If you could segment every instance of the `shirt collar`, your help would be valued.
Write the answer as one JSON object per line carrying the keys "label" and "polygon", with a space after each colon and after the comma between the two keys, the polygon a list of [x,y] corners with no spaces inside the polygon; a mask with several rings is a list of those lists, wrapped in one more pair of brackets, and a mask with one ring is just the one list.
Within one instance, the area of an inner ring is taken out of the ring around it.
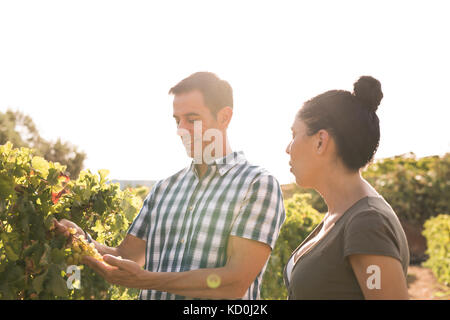
{"label": "shirt collar", "polygon": [[[246,162],[246,159],[243,151],[234,151],[223,157],[219,158],[213,160],[211,164],[208,165],[213,166],[214,164],[217,168],[220,175],[222,176],[227,173],[230,169],[239,164],[242,164]],[[195,169],[194,164],[195,166],[194,160],[192,160],[189,170],[193,170]]]}

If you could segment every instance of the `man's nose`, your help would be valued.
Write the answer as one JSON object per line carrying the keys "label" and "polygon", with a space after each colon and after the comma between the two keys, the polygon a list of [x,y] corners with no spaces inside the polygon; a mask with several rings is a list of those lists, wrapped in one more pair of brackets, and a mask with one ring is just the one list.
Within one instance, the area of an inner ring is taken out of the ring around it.
{"label": "man's nose", "polygon": [[190,131],[186,129],[179,126],[177,128],[177,135],[178,135],[183,138],[183,137],[187,137],[189,136],[190,138],[191,134]]}
{"label": "man's nose", "polygon": [[180,137],[181,136],[188,134],[190,132],[187,125],[187,121],[185,121],[182,119],[178,122],[177,127],[177,133]]}

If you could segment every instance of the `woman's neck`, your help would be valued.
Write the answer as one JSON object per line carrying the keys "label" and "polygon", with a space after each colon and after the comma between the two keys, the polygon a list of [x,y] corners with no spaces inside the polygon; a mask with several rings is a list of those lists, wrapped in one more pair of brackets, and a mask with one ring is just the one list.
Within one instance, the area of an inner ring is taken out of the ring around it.
{"label": "woman's neck", "polygon": [[380,196],[361,176],[359,171],[355,172],[351,172],[344,170],[336,170],[332,172],[329,172],[327,176],[323,175],[324,178],[318,183],[315,189],[322,195],[328,207],[329,215],[342,214],[355,203],[359,200],[367,196]]}

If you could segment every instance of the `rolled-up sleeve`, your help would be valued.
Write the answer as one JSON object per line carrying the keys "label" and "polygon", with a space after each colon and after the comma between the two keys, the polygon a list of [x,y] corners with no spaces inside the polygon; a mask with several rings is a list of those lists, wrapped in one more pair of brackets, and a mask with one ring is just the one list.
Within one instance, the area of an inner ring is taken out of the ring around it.
{"label": "rolled-up sleeve", "polygon": [[281,189],[277,180],[271,174],[264,174],[259,177],[251,186],[249,191],[232,226],[231,235],[245,238],[265,243],[273,249],[276,241],[278,237],[279,231],[285,219],[285,212]]}

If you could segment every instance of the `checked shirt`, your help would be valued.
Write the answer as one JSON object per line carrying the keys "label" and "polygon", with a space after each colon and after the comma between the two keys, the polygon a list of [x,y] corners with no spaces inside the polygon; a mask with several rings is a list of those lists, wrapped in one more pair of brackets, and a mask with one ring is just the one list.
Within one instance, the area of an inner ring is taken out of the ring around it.
{"label": "checked shirt", "polygon": [[[209,165],[206,174],[199,180],[194,163],[166,179],[158,181],[147,196],[139,213],[129,228],[128,233],[146,241],[145,269],[154,272],[180,272],[202,268],[217,268],[226,265],[228,238],[232,235],[266,243],[273,249],[281,227],[285,219],[285,213],[281,190],[277,180],[263,168],[250,164],[245,158],[243,152],[232,152],[223,158],[217,159]],[[192,299],[171,293],[152,290],[141,290],[139,299]],[[259,299],[262,276],[267,266],[267,262],[245,294],[242,299]]]}

